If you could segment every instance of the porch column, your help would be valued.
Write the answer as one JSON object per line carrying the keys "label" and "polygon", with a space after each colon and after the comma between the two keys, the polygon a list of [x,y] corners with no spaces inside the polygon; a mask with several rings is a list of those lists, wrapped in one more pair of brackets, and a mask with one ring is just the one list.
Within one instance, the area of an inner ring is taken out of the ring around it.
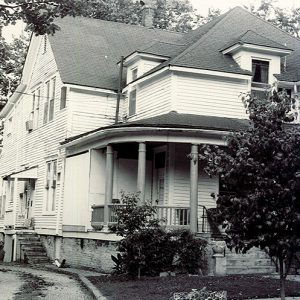
{"label": "porch column", "polygon": [[138,157],[138,165],[137,184],[137,191],[140,192],[140,204],[144,204],[145,202],[145,190],[146,170],[146,145],[144,142],[140,142],[142,143],[139,143]]}
{"label": "porch column", "polygon": [[104,213],[104,225],[107,225],[109,221],[109,206],[107,206],[111,203],[113,195],[113,162],[114,156],[113,147],[110,145],[108,145],[106,151],[106,173],[105,190],[105,194]]}
{"label": "porch column", "polygon": [[[18,178],[14,178],[14,180],[13,178],[14,182],[13,199],[13,222],[14,228],[16,227],[17,219],[17,206],[18,190]],[[12,183],[12,180],[10,183],[10,187]],[[11,180],[13,179],[9,179]]]}
{"label": "porch column", "polygon": [[191,148],[190,169],[190,228],[192,232],[196,233],[198,230],[198,145],[192,145]]}

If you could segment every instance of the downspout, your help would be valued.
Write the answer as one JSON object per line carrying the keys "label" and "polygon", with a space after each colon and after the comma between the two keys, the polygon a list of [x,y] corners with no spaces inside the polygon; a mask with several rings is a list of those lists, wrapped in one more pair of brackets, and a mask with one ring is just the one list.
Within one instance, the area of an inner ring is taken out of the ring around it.
{"label": "downspout", "polygon": [[121,56],[120,66],[119,71],[119,83],[117,97],[116,111],[115,120],[115,124],[118,124],[119,122],[119,117],[120,103],[122,92],[122,82],[123,70],[124,56]]}

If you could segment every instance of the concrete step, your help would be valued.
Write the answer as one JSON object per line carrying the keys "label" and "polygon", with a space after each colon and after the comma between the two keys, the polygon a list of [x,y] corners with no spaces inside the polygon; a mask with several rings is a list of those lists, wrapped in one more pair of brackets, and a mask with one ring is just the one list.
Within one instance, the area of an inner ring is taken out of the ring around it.
{"label": "concrete step", "polygon": [[21,245],[21,249],[24,251],[45,251],[44,247],[41,245]]}
{"label": "concrete step", "polygon": [[227,274],[266,274],[275,273],[276,269],[275,266],[268,266],[260,267],[262,266],[252,267],[254,266],[250,267],[233,267],[227,266],[226,271]]}
{"label": "concrete step", "polygon": [[254,259],[256,260],[250,259],[252,260],[246,259],[239,259],[241,260],[234,259],[230,259],[230,258],[226,260],[227,264],[228,265],[233,267],[234,266],[252,266],[250,265],[259,266],[272,266],[273,264],[271,260],[267,258],[261,259]]}
{"label": "concrete step", "polygon": [[17,238],[19,239],[17,240],[22,241],[38,241],[41,239],[37,236],[24,236],[26,237],[21,236]]}
{"label": "concrete step", "polygon": [[28,246],[26,245],[31,246],[31,245],[34,246],[43,246],[42,242],[38,240],[32,241],[22,240],[21,242],[20,240],[20,245],[24,246]]}
{"label": "concrete step", "polygon": [[46,257],[28,257],[28,263],[31,264],[47,263],[49,262],[49,259]]}
{"label": "concrete step", "polygon": [[42,256],[47,256],[46,252],[43,250],[41,251],[27,251],[25,252],[27,257]]}

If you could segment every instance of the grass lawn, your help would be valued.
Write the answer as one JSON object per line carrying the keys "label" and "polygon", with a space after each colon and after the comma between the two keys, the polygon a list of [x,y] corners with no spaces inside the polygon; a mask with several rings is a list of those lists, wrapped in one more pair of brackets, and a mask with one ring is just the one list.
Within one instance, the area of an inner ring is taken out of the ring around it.
{"label": "grass lawn", "polygon": [[[279,280],[271,278],[267,278],[261,275],[230,275],[222,277],[190,277],[186,276],[168,277],[161,278],[157,277],[151,278],[143,278],[140,280],[131,280],[119,277],[110,276],[92,277],[89,278],[109,300],[121,300],[125,299],[136,300],[160,300],[169,299],[174,292],[186,292],[192,289],[199,289],[206,287],[210,290],[216,291],[225,289],[228,293],[228,299],[243,299],[256,298],[279,297]],[[300,296],[300,282],[287,281],[286,288],[286,296]]]}

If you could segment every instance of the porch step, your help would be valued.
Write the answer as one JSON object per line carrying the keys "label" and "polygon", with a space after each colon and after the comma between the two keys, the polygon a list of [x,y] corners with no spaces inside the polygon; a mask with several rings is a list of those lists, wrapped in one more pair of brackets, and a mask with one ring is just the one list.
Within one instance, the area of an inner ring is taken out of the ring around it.
{"label": "porch step", "polygon": [[272,273],[276,272],[276,266],[265,252],[257,248],[253,248],[247,253],[243,254],[232,252],[228,249],[226,249],[226,265],[227,274],[246,274],[261,273],[259,274],[268,273]]}
{"label": "porch step", "polygon": [[22,232],[18,234],[18,239],[20,244],[21,254],[21,259],[30,264],[34,264],[45,263],[49,262],[46,251],[40,239],[39,235],[33,232],[26,232],[22,233]]}

